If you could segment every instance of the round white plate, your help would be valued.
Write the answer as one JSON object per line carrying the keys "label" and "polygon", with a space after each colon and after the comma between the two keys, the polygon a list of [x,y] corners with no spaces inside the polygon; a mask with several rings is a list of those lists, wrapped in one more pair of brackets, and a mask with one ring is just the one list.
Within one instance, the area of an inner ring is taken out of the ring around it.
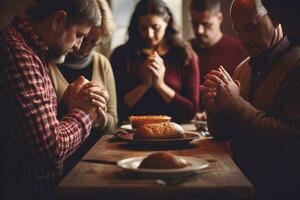
{"label": "round white plate", "polygon": [[209,163],[205,160],[193,157],[183,156],[177,156],[184,159],[189,163],[189,166],[183,168],[175,169],[154,169],[138,168],[138,167],[142,161],[146,156],[142,156],[140,157],[135,157],[124,159],[121,160],[117,162],[117,166],[128,171],[134,172],[139,174],[143,176],[154,178],[164,178],[181,176],[185,176],[196,172],[209,166]]}
{"label": "round white plate", "polygon": [[119,127],[125,130],[132,131],[136,130],[134,129],[133,129],[131,124],[123,124],[125,125],[122,125]]}

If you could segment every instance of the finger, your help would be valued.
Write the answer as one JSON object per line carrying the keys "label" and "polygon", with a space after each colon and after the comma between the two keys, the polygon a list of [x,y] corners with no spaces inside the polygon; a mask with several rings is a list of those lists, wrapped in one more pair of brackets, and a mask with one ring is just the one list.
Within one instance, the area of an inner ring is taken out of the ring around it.
{"label": "finger", "polygon": [[109,97],[109,95],[106,89],[102,89],[99,91],[97,90],[93,92],[93,93],[98,95],[102,97],[107,101],[108,101]]}
{"label": "finger", "polygon": [[155,57],[155,61],[160,64],[163,64],[163,59],[158,55],[160,54],[156,54]]}
{"label": "finger", "polygon": [[157,71],[160,69],[160,65],[158,63],[154,62],[150,64],[149,67],[149,68],[152,67]]}
{"label": "finger", "polygon": [[216,92],[216,88],[212,87],[208,87],[202,86],[200,88],[200,92],[201,94],[211,92]]}
{"label": "finger", "polygon": [[82,87],[83,87],[84,84],[88,82],[88,80],[83,77],[85,76],[80,76],[73,82],[75,86],[75,92],[76,92],[74,97],[77,98],[78,98],[80,92]]}
{"label": "finger", "polygon": [[216,82],[212,80],[208,79],[203,83],[203,86],[207,87],[211,87],[214,88],[218,87],[219,83]]}
{"label": "finger", "polygon": [[98,118],[104,118],[106,115],[106,111],[102,110],[101,108],[97,108],[98,116]]}
{"label": "finger", "polygon": [[218,67],[220,68],[221,72],[225,75],[226,79],[230,80],[231,82],[232,80],[232,79],[230,75],[225,69],[223,66]]}
{"label": "finger", "polygon": [[207,101],[208,100],[216,97],[216,93],[214,92],[208,92],[203,95],[202,96],[203,101]]}
{"label": "finger", "polygon": [[150,66],[154,66],[157,70],[158,74],[160,74],[162,76],[164,74],[165,66],[158,63],[154,63]]}
{"label": "finger", "polygon": [[216,70],[212,70],[208,72],[204,77],[205,80],[208,76],[213,75],[217,75],[215,76],[221,75],[221,72]]}
{"label": "finger", "polygon": [[85,102],[86,101],[91,100],[95,100],[104,104],[108,103],[107,102],[107,100],[105,98],[94,93],[89,93],[88,95],[84,97]]}
{"label": "finger", "polygon": [[218,85],[223,83],[223,81],[219,76],[212,74],[211,74],[208,76],[207,77],[205,81],[206,83],[206,81],[210,81],[214,82]]}
{"label": "finger", "polygon": [[101,87],[100,83],[97,81],[93,81],[95,80],[91,81],[90,82],[85,84],[82,88],[83,89],[85,89],[93,87]]}
{"label": "finger", "polygon": [[100,87],[96,86],[97,87],[93,87],[85,89],[83,92],[84,95],[89,95],[87,94],[93,93],[98,95],[101,96],[106,99],[106,102],[109,98],[109,95],[107,91],[107,90],[102,88],[102,90]]}
{"label": "finger", "polygon": [[152,66],[150,66],[149,69],[153,75],[155,79],[156,78],[159,77],[158,71]]}
{"label": "finger", "polygon": [[239,88],[241,88],[241,84],[239,80],[236,80],[234,81],[238,87]]}
{"label": "finger", "polygon": [[95,105],[93,106],[98,107],[102,109],[102,110],[106,112],[107,110],[106,104],[100,102],[95,100],[96,99],[92,99],[91,101],[92,105]]}

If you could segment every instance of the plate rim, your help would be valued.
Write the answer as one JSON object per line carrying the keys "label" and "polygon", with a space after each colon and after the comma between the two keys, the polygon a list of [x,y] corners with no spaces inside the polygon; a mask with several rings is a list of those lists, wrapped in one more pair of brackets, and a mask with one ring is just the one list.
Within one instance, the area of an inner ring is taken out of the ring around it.
{"label": "plate rim", "polygon": [[121,136],[121,135],[126,134],[135,134],[132,132],[124,132],[118,133],[118,137],[128,142],[144,142],[148,143],[163,142],[178,142],[183,141],[181,142],[187,141],[191,141],[200,137],[198,133],[196,132],[190,131],[186,131],[183,133],[186,133],[194,135],[194,137],[186,138],[182,138],[166,139],[129,139]]}
{"label": "plate rim", "polygon": [[169,169],[157,169],[137,168],[127,167],[123,164],[136,162],[141,162],[143,159],[147,157],[148,156],[139,156],[126,158],[122,159],[117,162],[117,166],[125,170],[131,171],[139,173],[146,173],[155,175],[156,174],[168,175],[173,174],[189,173],[197,171],[201,171],[201,170],[206,168],[209,167],[209,162],[204,159],[199,158],[190,156],[182,156],[174,155],[178,158],[182,158],[189,162],[193,161],[202,162],[202,165],[197,166],[197,165],[188,166],[183,168]]}

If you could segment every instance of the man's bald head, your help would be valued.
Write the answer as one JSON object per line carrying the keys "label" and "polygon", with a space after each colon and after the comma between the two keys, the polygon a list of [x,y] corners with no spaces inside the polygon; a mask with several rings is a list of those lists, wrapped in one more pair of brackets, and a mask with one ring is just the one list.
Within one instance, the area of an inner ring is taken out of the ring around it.
{"label": "man's bald head", "polygon": [[263,16],[268,13],[264,6],[262,4],[260,0],[233,0],[231,5],[230,10],[231,15],[235,14],[240,15],[242,12],[244,16],[245,14],[250,15],[254,14],[255,15]]}
{"label": "man's bald head", "polygon": [[248,51],[249,55],[253,56],[257,56],[268,49],[272,47],[281,37],[280,31],[278,28],[278,24],[273,23],[269,17],[265,8],[262,4],[260,0],[233,0],[231,7],[231,15],[233,27],[238,34],[243,44]]}

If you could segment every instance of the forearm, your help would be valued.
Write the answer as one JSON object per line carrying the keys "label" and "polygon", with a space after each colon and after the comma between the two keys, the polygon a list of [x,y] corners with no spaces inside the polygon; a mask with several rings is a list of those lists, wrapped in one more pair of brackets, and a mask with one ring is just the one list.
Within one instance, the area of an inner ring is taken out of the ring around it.
{"label": "forearm", "polygon": [[168,103],[171,102],[175,95],[176,94],[174,90],[164,83],[162,84],[161,84],[157,86],[155,86],[155,88],[165,101],[166,102]]}
{"label": "forearm", "polygon": [[149,85],[141,84],[139,85],[125,95],[124,99],[125,105],[129,107],[133,107],[143,96],[148,90],[150,87]]}
{"label": "forearm", "polygon": [[93,125],[93,128],[96,128],[99,132],[99,134],[103,134],[107,132],[113,131],[116,127],[118,122],[117,117],[110,114],[111,113],[106,113],[105,117],[100,119],[97,119]]}
{"label": "forearm", "polygon": [[243,129],[243,131],[249,134],[253,134],[254,136],[265,140],[275,145],[285,146],[287,147],[300,139],[300,114],[299,101],[295,103],[294,101],[295,105],[289,104],[280,116],[275,116],[270,113],[265,112],[254,107],[249,103],[240,97],[233,98],[230,105],[223,109],[227,116],[231,119]]}

